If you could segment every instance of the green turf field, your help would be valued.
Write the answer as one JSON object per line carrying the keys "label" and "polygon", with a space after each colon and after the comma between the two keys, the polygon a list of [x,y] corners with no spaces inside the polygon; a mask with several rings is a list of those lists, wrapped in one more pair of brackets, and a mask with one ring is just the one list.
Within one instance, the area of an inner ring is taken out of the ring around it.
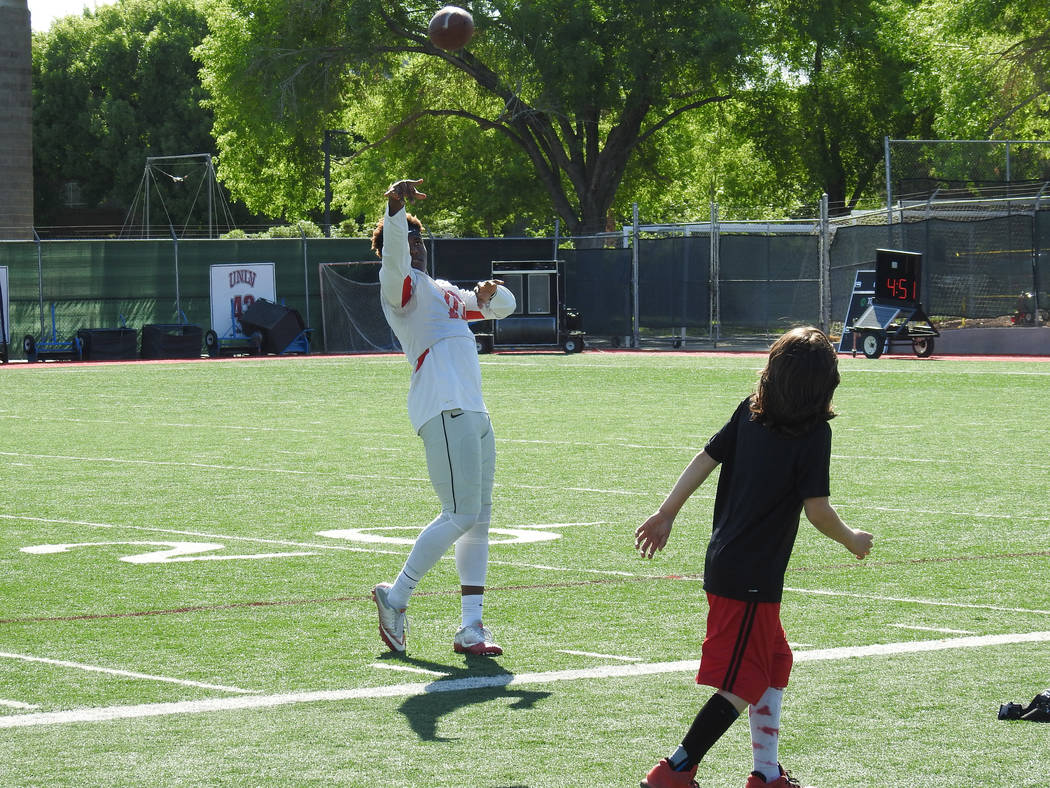
{"label": "green turf field", "polygon": [[[0,376],[0,786],[291,785],[511,787],[635,786],[651,765],[675,747],[709,690],[693,684],[706,611],[700,579],[715,484],[712,477],[683,510],[667,550],[649,563],[634,554],[632,530],[653,511],[689,460],[751,389],[763,356],[587,353],[483,356],[483,376],[499,449],[486,618],[507,653],[500,659],[463,658],[450,649],[460,617],[454,563],[446,558],[423,582],[411,606],[408,657],[384,654],[369,593],[374,583],[394,578],[417,530],[437,513],[419,442],[405,416],[408,364],[396,357],[280,358],[169,363],[8,365]],[[809,786],[1045,786],[1050,784],[1050,725],[996,720],[1000,702],[1025,702],[1050,685],[1050,440],[1050,363],[843,358],[833,431],[832,501],[847,522],[877,535],[872,556],[862,564],[803,521],[788,576],[782,616],[797,657],[782,720],[780,760]],[[701,786],[742,786],[751,766],[747,720],[739,720],[699,767]]]}

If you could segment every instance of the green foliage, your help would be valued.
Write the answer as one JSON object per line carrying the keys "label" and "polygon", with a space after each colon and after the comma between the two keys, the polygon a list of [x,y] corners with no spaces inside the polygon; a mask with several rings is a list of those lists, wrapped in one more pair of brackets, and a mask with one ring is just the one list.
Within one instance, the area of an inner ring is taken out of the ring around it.
{"label": "green foliage", "polygon": [[781,180],[798,185],[805,193],[826,192],[833,213],[849,211],[865,198],[880,196],[884,136],[905,137],[921,132],[928,122],[926,105],[908,100],[915,84],[921,85],[925,78],[923,63],[899,32],[906,6],[898,2],[823,0],[818,3],[783,0],[771,4],[767,30],[767,69],[763,78],[744,96],[746,132]]}
{"label": "green foliage", "polygon": [[937,116],[935,126],[937,134],[945,138],[980,139],[1050,139],[1050,21],[1045,3],[1039,0],[936,0],[915,6],[910,18],[910,35],[924,46],[935,77],[942,110]]}
{"label": "green foliage", "polygon": [[211,115],[199,106],[204,95],[191,54],[194,48],[203,38],[207,28],[201,0],[121,0],[116,4],[57,20],[48,32],[33,36],[34,141],[36,213],[38,223],[48,224],[59,209],[63,185],[70,180],[79,183],[87,207],[110,206],[127,209],[142,181],[146,157],[213,152],[215,147],[211,134]]}
{"label": "green foliage", "polygon": [[[738,0],[686,5],[669,0],[647,3],[641,25],[636,5],[619,1],[548,0],[524,4],[501,2],[472,4],[477,33],[467,50],[449,55],[434,48],[424,34],[430,11],[399,2],[378,5],[370,0],[331,4],[301,0],[227,1],[211,15],[211,34],[199,51],[223,156],[222,175],[234,194],[256,209],[288,215],[317,210],[322,200],[319,146],[325,127],[356,131],[374,154],[367,163],[353,158],[351,182],[335,188],[344,211],[364,213],[391,179],[411,175],[439,183],[451,177],[463,203],[446,217],[476,230],[530,226],[556,214],[574,235],[602,230],[630,165],[642,145],[662,134],[673,119],[725,98],[754,70],[754,54],[748,42],[755,23],[749,4]],[[655,175],[673,177],[674,162],[660,162]],[[547,206],[538,208],[537,189],[546,194]],[[440,175],[432,177],[428,164],[441,164]],[[448,126],[444,135],[434,134],[437,122]],[[425,169],[409,172],[398,168],[412,165]]]}

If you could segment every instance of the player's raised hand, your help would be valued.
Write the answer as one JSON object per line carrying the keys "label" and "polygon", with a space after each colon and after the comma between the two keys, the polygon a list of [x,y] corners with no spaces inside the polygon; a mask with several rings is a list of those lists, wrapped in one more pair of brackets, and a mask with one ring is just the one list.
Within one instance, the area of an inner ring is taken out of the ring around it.
{"label": "player's raised hand", "polygon": [[419,200],[426,199],[426,195],[415,188],[422,183],[423,179],[419,179],[405,179],[392,183],[384,195],[388,199],[392,197],[401,200],[404,204],[414,200]]}
{"label": "player's raised hand", "polygon": [[673,519],[659,511],[652,515],[640,526],[635,531],[636,542],[635,547],[643,557],[651,559],[656,551],[663,549],[667,542],[673,525]]}
{"label": "player's raised hand", "polygon": [[490,279],[478,283],[475,288],[479,306],[487,304],[495,293],[498,286],[504,284],[503,280],[495,279]]}

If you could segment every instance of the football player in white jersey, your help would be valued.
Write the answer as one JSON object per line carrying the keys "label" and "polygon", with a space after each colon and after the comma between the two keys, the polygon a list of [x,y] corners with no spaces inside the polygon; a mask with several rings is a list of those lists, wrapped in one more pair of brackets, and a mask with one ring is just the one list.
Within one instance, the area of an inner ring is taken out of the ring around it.
{"label": "football player in white jersey", "polygon": [[405,211],[406,203],[427,198],[417,188],[422,179],[397,181],[385,192],[386,212],[373,233],[372,246],[382,261],[380,276],[382,309],[404,352],[412,369],[408,397],[410,423],[423,440],[429,475],[442,507],[440,514],[422,530],[394,583],[380,583],[373,588],[381,638],[392,651],[404,652],[407,633],[406,607],[417,584],[453,544],[461,589],[461,627],[452,639],[455,652],[491,656],[503,653],[482,621],[482,605],[487,571],[495,455],[494,435],[481,390],[481,377],[476,342],[468,321],[503,318],[515,310],[514,298],[498,279],[480,282],[471,292],[430,276],[427,271],[428,256],[419,220]]}

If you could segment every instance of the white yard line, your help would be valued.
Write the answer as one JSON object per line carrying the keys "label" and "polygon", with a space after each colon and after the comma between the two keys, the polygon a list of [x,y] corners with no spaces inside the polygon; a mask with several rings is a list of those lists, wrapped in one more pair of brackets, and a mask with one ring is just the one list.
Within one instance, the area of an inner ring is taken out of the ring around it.
{"label": "white yard line", "polygon": [[250,690],[234,687],[141,673],[62,660],[19,654],[0,652],[0,658],[47,664],[56,666],[106,674],[141,680],[147,680],[240,694],[249,694],[258,693],[258,690]]}
{"label": "white yard line", "polygon": [[[488,565],[498,565],[509,566],[522,569],[534,569],[544,571],[565,572],[604,575],[610,576],[634,578],[643,576],[632,572],[583,568],[579,567],[562,567],[537,564],[530,564],[512,561],[505,561],[489,558]],[[454,560],[454,556],[444,556],[442,560]],[[535,584],[539,586],[543,584]]]}
{"label": "white yard line", "polygon": [[[59,712],[37,712],[0,717],[0,728],[92,722],[295,705],[307,703],[418,696],[431,693],[468,691],[500,687],[514,687],[570,681],[625,678],[681,672],[696,672],[699,660],[605,666],[587,669],[492,675],[377,687],[218,698],[204,700],[79,709]],[[795,663],[886,656],[1013,644],[1050,642],[1049,631],[860,646],[795,652]]]}
{"label": "white yard line", "polygon": [[[413,483],[430,485],[429,478],[380,474],[365,474],[328,471],[220,464],[183,461],[51,454],[0,451],[2,457],[70,462],[94,463],[202,469],[240,473],[306,476],[396,484]],[[952,458],[932,458],[908,456],[856,455],[832,454],[833,459],[840,461],[907,463],[930,465],[965,466],[968,460]],[[608,495],[651,496],[653,492],[631,490],[583,487],[566,487],[558,485],[539,485],[509,482],[500,482],[497,488],[543,491],[553,489]],[[701,443],[679,446],[647,446],[625,443],[583,443],[578,445],[696,452]],[[1050,465],[1043,463],[1020,462],[1013,465],[1040,470],[1050,469]],[[506,442],[526,442],[565,446],[565,441],[521,441],[513,439],[497,439]],[[1026,520],[1049,518],[1024,516]]]}
{"label": "white yard line", "polygon": [[587,522],[542,523],[534,524],[516,524],[499,526],[504,528],[527,529],[542,529],[580,526],[609,525],[608,521],[589,521]]}
{"label": "white yard line", "polygon": [[895,597],[872,594],[865,594],[817,589],[809,589],[785,587],[784,590],[799,593],[826,596],[833,596],[887,602],[915,604],[966,609],[988,610],[998,612],[1018,613],[1040,615],[1050,615],[1050,610],[1009,607],[983,604],[965,603],[905,597]]}

